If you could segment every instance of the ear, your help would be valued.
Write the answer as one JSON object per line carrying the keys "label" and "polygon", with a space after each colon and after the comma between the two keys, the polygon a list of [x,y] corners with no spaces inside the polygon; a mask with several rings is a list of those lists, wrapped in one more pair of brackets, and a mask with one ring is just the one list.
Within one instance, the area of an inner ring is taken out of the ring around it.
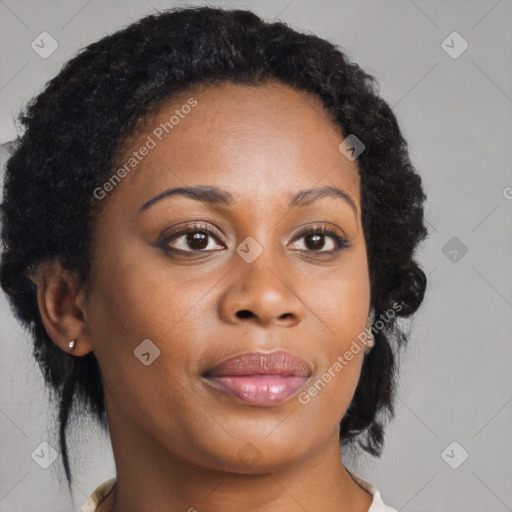
{"label": "ear", "polygon": [[72,340],[76,340],[75,349],[72,354],[76,356],[83,356],[93,350],[87,330],[87,313],[85,305],[85,289],[79,286],[79,279],[75,273],[63,268],[58,260],[50,260],[42,263],[30,278],[37,286],[37,298],[41,319],[50,338],[66,353],[71,354],[68,343]]}

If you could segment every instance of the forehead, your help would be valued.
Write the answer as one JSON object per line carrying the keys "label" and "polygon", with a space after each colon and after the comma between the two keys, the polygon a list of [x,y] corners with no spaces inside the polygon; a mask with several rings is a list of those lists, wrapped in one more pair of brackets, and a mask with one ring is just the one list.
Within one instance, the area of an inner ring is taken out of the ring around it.
{"label": "forehead", "polygon": [[298,190],[329,185],[342,188],[350,193],[359,209],[359,176],[356,163],[347,159],[337,148],[345,137],[340,127],[333,123],[319,98],[307,92],[299,91],[280,83],[272,82],[255,86],[228,83],[193,87],[159,106],[158,110],[144,120],[144,128],[128,139],[116,168],[136,159],[137,163],[118,186],[114,196],[123,196],[123,203],[142,205],[146,200],[171,186],[214,185],[230,190],[235,199],[267,200],[288,197]]}

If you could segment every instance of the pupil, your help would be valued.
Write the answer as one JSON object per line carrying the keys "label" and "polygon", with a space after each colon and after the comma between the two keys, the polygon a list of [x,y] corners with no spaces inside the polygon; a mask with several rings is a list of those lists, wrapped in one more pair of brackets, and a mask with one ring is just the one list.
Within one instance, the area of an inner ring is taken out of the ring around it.
{"label": "pupil", "polygon": [[[323,236],[318,234],[313,234],[306,237],[306,245],[308,249],[317,250],[322,248],[323,246],[323,240],[320,240],[324,237]],[[315,239],[315,243],[314,241],[311,248],[310,246],[311,245],[307,242],[312,239]],[[319,248],[318,246],[318,242],[321,242]]]}
{"label": "pupil", "polygon": [[192,248],[201,249],[203,249],[208,246],[207,241],[207,235],[203,233],[199,233],[195,232],[197,233],[189,233],[187,237],[187,241]]}

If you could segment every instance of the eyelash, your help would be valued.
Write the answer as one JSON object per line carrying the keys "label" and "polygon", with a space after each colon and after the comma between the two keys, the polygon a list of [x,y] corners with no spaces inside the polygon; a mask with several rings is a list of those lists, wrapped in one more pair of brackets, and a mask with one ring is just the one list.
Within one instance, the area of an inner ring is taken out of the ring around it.
{"label": "eyelash", "polygon": [[[205,224],[199,223],[194,223],[190,225],[186,224],[186,229],[173,233],[162,240],[160,244],[167,252],[191,253],[211,252],[205,249],[184,251],[180,249],[176,249],[168,246],[169,243],[185,235],[195,233],[200,233],[209,235],[213,235],[216,239],[222,240],[222,236],[219,231]],[[338,235],[335,230],[324,224],[311,227],[298,234],[294,242],[306,236],[315,234],[332,237],[336,246],[334,250],[326,251],[320,250],[316,251],[312,250],[306,250],[306,252],[313,253],[332,255],[350,247],[349,239]]]}

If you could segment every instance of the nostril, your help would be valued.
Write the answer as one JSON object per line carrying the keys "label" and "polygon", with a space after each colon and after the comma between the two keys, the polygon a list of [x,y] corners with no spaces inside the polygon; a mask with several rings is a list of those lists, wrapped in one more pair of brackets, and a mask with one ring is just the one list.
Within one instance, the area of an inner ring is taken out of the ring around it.
{"label": "nostril", "polygon": [[252,312],[251,312],[248,310],[242,310],[238,312],[237,313],[237,317],[240,318],[248,318],[252,316]]}

